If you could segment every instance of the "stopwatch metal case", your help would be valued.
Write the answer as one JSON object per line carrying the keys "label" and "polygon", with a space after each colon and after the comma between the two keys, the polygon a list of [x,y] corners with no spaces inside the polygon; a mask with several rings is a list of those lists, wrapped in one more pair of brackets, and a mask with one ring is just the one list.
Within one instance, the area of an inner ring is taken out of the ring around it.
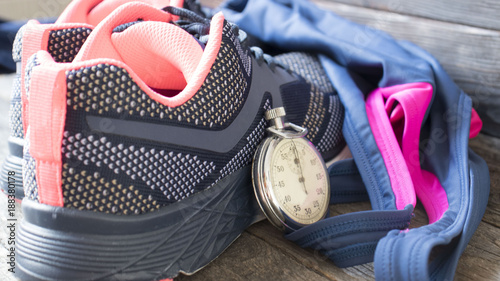
{"label": "stopwatch metal case", "polygon": [[[291,123],[284,123],[284,128],[292,128],[294,131],[279,129],[271,127],[266,129],[274,135],[265,139],[258,148],[254,156],[252,168],[252,178],[254,190],[258,202],[263,212],[271,223],[278,228],[286,232],[296,230],[302,227],[307,226],[293,220],[286,215],[275,195],[272,189],[271,174],[271,164],[273,154],[279,143],[285,139],[294,139],[294,141],[300,141],[313,148],[314,152],[318,150],[308,141],[303,137],[307,134],[307,130],[301,127]],[[326,188],[326,197],[329,201],[330,193],[330,189]],[[318,152],[317,155],[326,171],[326,167]],[[327,213],[328,209],[327,207],[320,219],[323,219]],[[326,176],[327,185],[329,186],[329,178],[326,172]]]}

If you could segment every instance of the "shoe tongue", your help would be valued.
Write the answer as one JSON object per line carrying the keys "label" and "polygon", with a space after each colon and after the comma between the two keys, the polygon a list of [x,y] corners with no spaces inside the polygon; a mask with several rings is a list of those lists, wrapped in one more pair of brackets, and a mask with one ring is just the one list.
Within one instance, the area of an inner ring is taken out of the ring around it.
{"label": "shoe tongue", "polygon": [[[57,24],[66,23],[86,23],[95,26],[111,13],[117,8],[122,5],[131,2],[136,2],[137,0],[75,0],[70,3],[57,20]],[[151,5],[156,8],[162,8],[171,5],[173,1],[180,2],[176,0],[141,0],[138,2],[143,2]]]}
{"label": "shoe tongue", "polygon": [[[203,54],[203,46],[194,37],[179,27],[169,23],[153,21],[141,21],[123,25],[115,28],[115,32],[111,34],[110,39],[112,48],[107,50],[98,48],[100,44],[95,44],[95,49],[91,52],[86,52],[88,56],[79,58],[80,61],[99,58],[111,58],[121,60],[127,65],[150,87],[155,89],[172,90],[182,90],[193,77]],[[92,48],[92,44],[83,47]]]}
{"label": "shoe tongue", "polygon": [[112,34],[111,38],[114,45],[124,62],[134,70],[143,80],[149,87],[160,89],[169,89],[182,90],[193,77],[203,54],[203,49],[199,42],[191,35],[182,29],[170,23],[158,22],[140,22],[129,27],[122,32]]}

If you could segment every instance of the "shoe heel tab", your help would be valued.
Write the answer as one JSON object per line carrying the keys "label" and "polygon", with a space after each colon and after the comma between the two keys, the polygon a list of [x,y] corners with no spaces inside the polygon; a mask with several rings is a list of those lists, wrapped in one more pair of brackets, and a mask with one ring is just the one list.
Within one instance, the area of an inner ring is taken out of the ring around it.
{"label": "shoe heel tab", "polygon": [[190,34],[183,29],[175,25],[168,23],[154,21],[140,22],[129,27],[123,31],[111,34],[113,44],[123,60],[148,86],[157,89],[182,90],[192,78],[200,62],[203,52],[201,44]]}
{"label": "shoe heel tab", "polygon": [[53,59],[47,52],[40,51],[36,54],[39,65],[33,68],[30,79],[29,90],[29,101],[31,105],[37,105],[28,107],[29,113],[29,141],[31,156],[36,160],[36,179],[38,187],[39,200],[42,203],[54,206],[63,206],[62,187],[62,156],[61,151],[63,135],[66,117],[66,77],[63,65],[55,63]]}

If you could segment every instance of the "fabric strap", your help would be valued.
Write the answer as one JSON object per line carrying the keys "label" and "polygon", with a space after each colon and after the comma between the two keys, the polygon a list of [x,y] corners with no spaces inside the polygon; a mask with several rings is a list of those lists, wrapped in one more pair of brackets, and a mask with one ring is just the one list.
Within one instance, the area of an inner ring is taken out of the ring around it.
{"label": "fabric strap", "polygon": [[433,97],[433,90],[432,85],[425,83],[409,83],[385,88],[380,88],[370,93],[366,100],[366,112],[377,144],[387,167],[393,188],[395,192],[397,206],[401,196],[409,196],[403,193],[406,189],[399,190],[402,185],[411,186],[424,206],[429,219],[429,224],[439,220],[448,207],[447,196],[437,177],[432,173],[421,168],[420,159],[420,132]]}
{"label": "fabric strap", "polygon": [[405,229],[409,226],[413,211],[413,207],[410,203],[404,210],[397,210],[367,211],[351,213],[327,218],[309,226],[300,229],[285,235],[285,238],[292,241],[305,248],[311,248],[319,251],[327,256],[339,267],[346,267],[360,264],[372,261],[378,241],[390,231],[396,229]]}
{"label": "fabric strap", "polygon": [[[376,246],[379,240],[392,230],[397,229],[403,230],[409,227],[413,212],[413,206],[409,204],[402,210],[388,210],[356,212],[327,218],[314,224],[285,235],[286,239],[293,241],[302,247],[315,249],[327,256],[339,267],[347,267],[373,261]],[[353,159],[345,159],[333,163],[328,169],[331,186],[331,192],[330,204],[357,202],[369,200],[368,193]]]}
{"label": "fabric strap", "polygon": [[348,203],[368,201],[369,197],[365,186],[353,158],[349,159],[346,159],[335,162],[328,168],[331,186],[330,193],[330,204]]}

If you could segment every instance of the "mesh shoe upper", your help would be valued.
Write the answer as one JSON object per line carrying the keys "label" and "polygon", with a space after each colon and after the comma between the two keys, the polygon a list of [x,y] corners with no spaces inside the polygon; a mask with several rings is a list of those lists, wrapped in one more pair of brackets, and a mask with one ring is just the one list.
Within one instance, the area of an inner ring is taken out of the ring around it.
{"label": "mesh shoe upper", "polygon": [[[71,62],[74,58],[90,33],[93,27],[118,6],[127,2],[116,0],[78,0],[72,2],[58,19],[55,24],[40,24],[34,20],[30,21],[19,30],[14,41],[12,54],[14,62],[17,63],[18,73],[14,81],[9,116],[10,136],[18,138],[24,138],[25,128],[24,128],[22,96],[25,92],[23,87],[24,83],[23,79],[26,67],[27,59],[38,50],[46,50],[51,54],[56,62]],[[170,5],[179,6],[183,5],[183,0],[162,0],[154,3],[160,8]],[[23,48],[23,41],[27,42],[28,48]],[[142,1],[148,3],[155,1],[147,0]]]}
{"label": "mesh shoe upper", "polygon": [[[37,177],[31,178],[25,194],[33,194],[32,199],[44,202],[42,190],[53,189],[64,207],[126,215],[147,213],[178,201],[209,188],[235,171],[251,163],[254,152],[264,136],[267,124],[263,113],[277,104],[280,99],[290,116],[288,120],[309,129],[309,139],[326,155],[335,155],[344,146],[340,131],[343,113],[340,103],[331,86],[301,72],[300,63],[310,64],[314,57],[301,54],[292,54],[280,56],[288,70],[278,67],[271,71],[267,65],[258,63],[249,50],[241,46],[234,27],[219,15],[214,17],[209,33],[186,37],[205,51],[194,72],[208,66],[206,77],[189,77],[175,65],[175,59],[151,68],[157,70],[157,76],[168,73],[175,77],[185,77],[186,89],[153,89],[147,86],[160,78],[137,74],[137,61],[125,64],[113,59],[85,60],[85,53],[100,57],[93,50],[102,40],[85,43],[83,55],[72,64],[63,65],[53,62],[42,51],[36,55],[40,65],[33,68],[36,73],[48,68],[58,68],[53,75],[65,75],[62,80],[54,80],[56,84],[62,83],[63,91],[51,98],[65,100],[65,105],[58,110],[64,112],[64,124],[55,129],[41,126],[39,122],[31,124],[30,142],[41,143],[37,136],[54,131],[62,132],[54,141],[61,146],[54,146],[56,158],[49,159],[61,170],[60,179],[38,181]],[[112,40],[136,40],[134,30],[144,32],[160,24],[170,32],[156,35],[173,43],[175,48],[183,48],[178,37],[171,35],[184,30],[169,23],[151,23],[146,19],[115,30],[122,34],[112,34]],[[183,94],[198,78],[203,80],[191,97],[178,106],[172,106],[165,102]],[[143,63],[165,62],[154,53],[167,45],[156,46],[158,42],[152,36],[150,54],[146,51],[140,56]],[[30,83],[39,85],[31,88],[30,102],[40,100],[41,90],[56,86],[38,81],[34,75]],[[27,174],[33,175],[48,167],[39,167],[40,160],[36,151],[27,156],[28,163],[32,158],[38,165],[28,165]],[[205,56],[216,44],[218,49],[211,63]],[[115,57],[117,52],[123,52],[123,46],[104,53]],[[275,77],[261,78],[264,73],[274,73]],[[45,110],[59,111],[47,104]],[[60,190],[48,183],[60,183]],[[124,46],[133,49],[135,45],[131,43]]]}
{"label": "mesh shoe upper", "polygon": [[[46,51],[53,57],[56,62],[71,62],[74,58],[94,27],[116,8],[125,3],[133,1],[129,0],[76,0],[71,2],[54,24],[41,24],[35,20],[31,20],[19,30],[14,41],[12,54],[17,67],[17,74],[14,80],[9,111],[9,127],[10,131],[9,146],[9,154],[1,167],[2,173],[14,169],[20,176],[22,172],[22,163],[27,163],[23,156],[24,137],[27,129],[29,106],[26,94],[26,73],[29,68],[28,59],[36,52],[40,50]],[[183,5],[184,0],[141,0],[141,2],[150,3],[159,9],[169,5],[179,7]],[[19,184],[16,190],[17,198],[21,199],[24,195],[23,190],[22,177],[18,177]],[[0,176],[0,188],[6,192],[7,181],[5,177]]]}
{"label": "mesh shoe upper", "polygon": [[[333,86],[327,76],[317,57],[313,54],[300,52],[292,52],[279,55],[273,58],[278,62],[297,74],[305,80],[310,88],[306,86],[303,91],[291,94],[289,92],[284,99],[285,107],[287,111],[287,117],[290,122],[300,125],[309,129],[308,135],[306,137],[313,142],[318,150],[323,156],[327,160],[338,154],[345,144],[342,134],[342,129],[344,110],[339,98]],[[309,102],[307,107],[303,105],[305,101]]]}

